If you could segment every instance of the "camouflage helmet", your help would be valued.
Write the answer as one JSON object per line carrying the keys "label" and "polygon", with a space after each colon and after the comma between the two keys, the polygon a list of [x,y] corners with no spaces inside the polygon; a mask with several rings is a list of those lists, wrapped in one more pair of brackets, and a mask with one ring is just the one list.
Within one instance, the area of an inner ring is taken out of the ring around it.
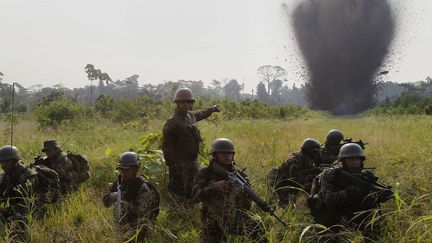
{"label": "camouflage helmet", "polygon": [[340,130],[336,129],[333,129],[329,131],[326,138],[326,143],[330,145],[336,145],[340,144],[340,142],[344,139],[344,135],[343,134]]}
{"label": "camouflage helmet", "polygon": [[302,154],[313,154],[313,152],[318,152],[320,149],[320,144],[317,140],[310,138],[308,138],[304,140],[301,146],[301,150]]}
{"label": "camouflage helmet", "polygon": [[211,154],[217,153],[218,152],[231,153],[235,153],[234,145],[232,141],[226,138],[219,138],[215,140],[214,140],[211,146],[211,151],[210,149]]}
{"label": "camouflage helmet", "polygon": [[140,165],[140,159],[137,153],[133,152],[125,152],[120,155],[117,168],[124,168],[135,167],[139,167]]}
{"label": "camouflage helmet", "polygon": [[195,101],[194,96],[192,92],[189,88],[180,88],[176,90],[174,97],[174,102],[183,101],[190,101],[194,102]]}
{"label": "camouflage helmet", "polygon": [[15,146],[10,145],[6,145],[0,148],[0,161],[16,160],[20,160],[20,154],[18,150]]}
{"label": "camouflage helmet", "polygon": [[347,143],[342,146],[339,152],[338,159],[340,161],[345,158],[356,157],[358,157],[362,159],[363,160],[367,159],[366,158],[364,154],[363,150],[360,145],[359,145],[355,143]]}

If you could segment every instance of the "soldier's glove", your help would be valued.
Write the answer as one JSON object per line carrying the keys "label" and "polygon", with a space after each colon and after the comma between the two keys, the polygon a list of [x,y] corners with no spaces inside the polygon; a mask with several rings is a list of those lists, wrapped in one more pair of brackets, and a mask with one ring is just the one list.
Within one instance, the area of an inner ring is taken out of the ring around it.
{"label": "soldier's glove", "polygon": [[213,106],[212,107],[212,112],[220,112],[220,105],[215,105]]}

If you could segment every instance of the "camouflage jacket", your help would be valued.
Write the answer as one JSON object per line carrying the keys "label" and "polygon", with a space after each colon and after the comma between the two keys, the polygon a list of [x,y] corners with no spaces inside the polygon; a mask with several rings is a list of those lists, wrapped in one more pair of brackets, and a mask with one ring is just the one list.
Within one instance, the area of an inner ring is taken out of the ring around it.
{"label": "camouflage jacket", "polygon": [[[159,207],[160,201],[159,194],[154,186],[146,180],[143,176],[139,176],[134,181],[127,183],[121,183],[120,185],[122,205],[121,225],[128,225],[133,228],[139,227],[140,225],[147,224],[154,221],[159,213]],[[103,202],[106,207],[108,207],[114,203],[109,200],[109,194],[113,192],[117,192],[117,181],[114,181],[108,192],[103,196]]]}
{"label": "camouflage jacket", "polygon": [[168,119],[163,128],[163,139],[162,148],[166,162],[170,165],[176,162],[182,162],[193,161],[197,159],[199,150],[199,144],[202,139],[196,123],[210,116],[214,110],[213,108],[210,108],[197,111],[191,111],[186,114],[182,114],[179,110],[176,109],[175,113]]}
{"label": "camouflage jacket", "polygon": [[315,164],[313,160],[307,161],[306,158],[299,152],[297,153],[293,153],[288,160],[281,165],[278,170],[278,185],[280,185],[275,188],[288,185],[309,187],[313,179],[319,172],[318,168],[316,168],[314,164]]}
{"label": "camouflage jacket", "polygon": [[68,158],[66,154],[60,151],[52,158],[45,158],[42,164],[54,170],[58,173],[60,181],[60,185],[63,187],[65,186],[69,186],[75,184],[74,178],[76,178],[76,174],[74,170],[72,161]]}
{"label": "camouflage jacket", "polygon": [[40,197],[42,189],[38,179],[37,173],[34,169],[26,168],[21,162],[12,174],[0,174],[0,199],[1,203],[6,203],[7,207],[1,209],[2,217],[14,219],[26,220],[26,216],[31,212],[33,206],[38,206],[42,201]]}
{"label": "camouflage jacket", "polygon": [[[336,165],[325,170],[319,175],[320,185],[319,196],[327,209],[332,209],[339,214],[344,215],[350,215],[355,212],[369,209],[377,207],[378,203],[371,197],[370,198],[371,192],[364,188],[359,188],[358,186],[351,184],[340,175],[341,171],[345,169],[340,165]],[[371,181],[376,181],[379,179],[374,176],[372,172],[368,171],[363,171],[356,176],[368,177]],[[352,193],[354,187],[356,187],[355,194]]]}
{"label": "camouflage jacket", "polygon": [[332,163],[338,159],[338,157],[339,151],[341,146],[340,145],[336,146],[330,146],[326,144],[320,149],[320,163],[323,164],[334,164]]}
{"label": "camouflage jacket", "polygon": [[[202,202],[202,212],[205,216],[216,217],[222,217],[226,220],[231,217],[235,217],[236,213],[242,211],[251,209],[251,200],[246,195],[239,192],[239,188],[232,184],[229,189],[225,192],[218,191],[213,188],[214,183],[226,179],[212,172],[211,164],[215,162],[210,162],[210,166],[199,170],[195,177],[192,193],[195,202]],[[249,182],[248,176],[243,172],[232,167],[227,171],[232,171],[236,170]]]}

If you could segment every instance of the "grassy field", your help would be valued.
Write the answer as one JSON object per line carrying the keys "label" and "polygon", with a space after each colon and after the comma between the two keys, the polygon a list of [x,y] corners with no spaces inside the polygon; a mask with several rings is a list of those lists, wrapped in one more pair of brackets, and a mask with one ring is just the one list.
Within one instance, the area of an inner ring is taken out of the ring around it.
{"label": "grassy field", "polygon": [[[302,141],[310,136],[323,142],[327,132],[336,127],[355,140],[361,139],[369,143],[366,150],[366,167],[377,167],[375,172],[383,182],[393,185],[398,197],[385,204],[388,220],[383,233],[383,242],[432,242],[432,197],[429,193],[432,189],[432,118],[424,116],[402,116],[400,117],[377,117],[321,118],[299,119],[287,121],[279,120],[218,120],[201,122],[199,126],[207,146],[217,137],[226,137],[232,139],[236,147],[236,162],[239,167],[246,167],[253,186],[262,197],[269,198],[265,180],[267,172],[270,168],[280,165],[291,153],[297,151]],[[119,154],[130,149],[138,150],[141,146],[140,137],[149,132],[160,132],[164,121],[151,121],[146,124],[116,124],[104,120],[84,121],[54,129],[38,130],[36,122],[22,120],[15,126],[14,143],[20,150],[25,162],[30,162],[35,155],[39,154],[43,141],[52,138],[57,139],[64,149],[85,155],[91,163],[91,178],[77,191],[60,204],[51,206],[47,215],[43,221],[33,221],[31,227],[31,233],[33,242],[118,242],[111,209],[103,208],[101,198],[108,185],[115,177],[115,165]],[[150,176],[151,180],[157,184],[162,196],[162,208],[155,228],[148,238],[149,242],[197,242],[200,234],[199,205],[192,209],[168,209],[167,205],[165,176],[161,174]],[[296,242],[304,228],[313,222],[301,198],[298,208],[276,211],[285,221],[290,223],[290,227],[286,230],[270,216],[254,207],[253,212],[264,221],[270,242]],[[0,123],[0,131],[4,134],[0,138],[2,144],[10,144],[9,123]],[[361,242],[361,236],[355,232],[350,238],[355,242]],[[229,241],[240,242],[246,238],[234,237]]]}

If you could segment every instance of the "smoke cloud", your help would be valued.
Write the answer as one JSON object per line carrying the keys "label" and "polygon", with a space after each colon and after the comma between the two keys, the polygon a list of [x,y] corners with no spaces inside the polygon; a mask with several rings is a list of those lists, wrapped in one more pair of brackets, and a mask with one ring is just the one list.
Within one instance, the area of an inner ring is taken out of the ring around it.
{"label": "smoke cloud", "polygon": [[295,33],[301,51],[309,68],[310,79],[306,84],[308,102],[312,108],[327,110],[336,115],[354,114],[370,108],[374,103],[374,96],[376,89],[375,75],[387,54],[394,34],[394,18],[388,3],[384,0],[306,0],[297,6],[292,16]]}

